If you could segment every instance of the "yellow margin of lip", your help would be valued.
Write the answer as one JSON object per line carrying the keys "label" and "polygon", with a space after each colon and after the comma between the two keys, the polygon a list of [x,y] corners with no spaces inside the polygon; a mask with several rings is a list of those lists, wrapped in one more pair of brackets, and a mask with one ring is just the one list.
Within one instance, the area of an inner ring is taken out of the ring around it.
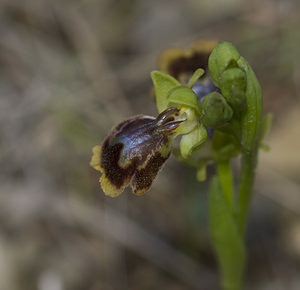
{"label": "yellow margin of lip", "polygon": [[101,172],[103,172],[103,171],[100,165],[101,153],[101,146],[99,145],[97,145],[93,147],[92,152],[93,150],[93,155],[91,160],[90,162],[90,166],[91,166],[95,169]]}
{"label": "yellow margin of lip", "polygon": [[128,184],[130,180],[126,180],[121,188],[118,188],[112,184],[106,176],[104,170],[101,166],[101,145],[97,145],[92,148],[93,153],[92,160],[91,158],[90,164],[95,170],[99,171],[103,174],[102,175],[99,180],[101,187],[105,194],[112,197],[116,197],[120,195],[124,190],[124,189]]}

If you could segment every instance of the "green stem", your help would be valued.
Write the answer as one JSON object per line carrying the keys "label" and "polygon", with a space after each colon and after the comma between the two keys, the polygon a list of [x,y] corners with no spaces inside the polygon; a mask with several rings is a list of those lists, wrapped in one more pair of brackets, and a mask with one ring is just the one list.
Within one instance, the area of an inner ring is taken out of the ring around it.
{"label": "green stem", "polygon": [[255,171],[257,160],[257,148],[251,152],[243,152],[242,156],[241,165],[241,174],[239,187],[238,204],[238,227],[241,234],[243,237],[245,232],[247,224],[247,219],[252,195],[255,176]]}
{"label": "green stem", "polygon": [[222,289],[227,290],[241,290],[245,264],[245,258],[246,254],[245,249],[244,242],[240,234],[232,211],[228,206],[219,176],[216,176],[212,179],[209,194],[209,204],[210,226],[212,238],[212,242],[216,253],[220,269]]}
{"label": "green stem", "polygon": [[224,161],[222,161],[218,162],[217,166],[217,170],[219,178],[225,197],[226,200],[230,209],[233,211],[234,207],[234,203],[233,199],[234,193],[233,179],[232,172],[229,159]]}

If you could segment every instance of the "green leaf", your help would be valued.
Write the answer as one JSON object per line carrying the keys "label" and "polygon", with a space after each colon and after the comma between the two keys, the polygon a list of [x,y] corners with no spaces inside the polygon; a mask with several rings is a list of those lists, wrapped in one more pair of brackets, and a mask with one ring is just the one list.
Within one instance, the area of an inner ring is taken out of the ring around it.
{"label": "green leaf", "polygon": [[165,73],[158,71],[152,71],[151,74],[151,78],[154,86],[154,90],[156,98],[156,103],[159,113],[163,111],[168,108],[168,102],[167,97],[170,91],[176,87],[181,86],[181,85],[176,79],[169,75]]}
{"label": "green leaf", "polygon": [[215,249],[220,266],[222,285],[224,289],[233,290],[239,290],[241,287],[243,277],[245,260],[245,248],[232,213],[227,203],[218,178],[214,177],[211,182],[209,197],[209,205],[210,225],[213,245]]}
{"label": "green leaf", "polygon": [[229,42],[218,42],[211,54],[208,61],[208,64],[210,75],[214,84],[218,87],[220,87],[220,78],[224,70],[231,67],[236,67],[236,61],[239,59],[240,55],[236,48]]}
{"label": "green leaf", "polygon": [[170,91],[168,97],[167,96],[168,102],[168,106],[171,106],[175,104],[184,105],[190,107],[194,109],[198,117],[202,116],[201,115],[201,104],[196,95],[190,88],[182,86],[174,88]]}
{"label": "green leaf", "polygon": [[182,136],[180,143],[180,151],[183,158],[187,159],[207,138],[207,133],[206,129],[203,125],[199,125],[201,126],[198,126],[193,130],[189,133]]}

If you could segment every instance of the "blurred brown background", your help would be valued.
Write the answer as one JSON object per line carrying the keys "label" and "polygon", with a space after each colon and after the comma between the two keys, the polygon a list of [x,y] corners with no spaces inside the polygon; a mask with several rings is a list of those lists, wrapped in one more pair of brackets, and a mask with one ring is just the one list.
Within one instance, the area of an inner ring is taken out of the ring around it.
{"label": "blurred brown background", "polygon": [[269,153],[261,152],[258,174],[247,239],[249,255],[245,289],[300,289],[300,153],[300,111],[299,102],[300,60],[299,56],[300,36],[300,2],[296,0],[263,0],[259,1],[225,0],[182,1],[108,0],[63,1],[59,0],[0,0],[0,160],[1,164],[0,203],[0,290],[161,290],[218,289],[218,273],[210,242],[207,215],[207,183],[196,183],[194,170],[171,158],[149,192],[142,197],[135,196],[128,190],[117,199],[105,197],[98,184],[99,175],[89,165],[92,147],[100,142],[113,125],[132,115],[141,113],[156,115],[155,107],[149,95],[151,88],[150,71],[155,69],[157,54],[171,46],[186,47],[199,38],[217,39],[232,41],[252,65],[263,87],[266,112],[275,112],[274,126],[266,142],[273,148]]}

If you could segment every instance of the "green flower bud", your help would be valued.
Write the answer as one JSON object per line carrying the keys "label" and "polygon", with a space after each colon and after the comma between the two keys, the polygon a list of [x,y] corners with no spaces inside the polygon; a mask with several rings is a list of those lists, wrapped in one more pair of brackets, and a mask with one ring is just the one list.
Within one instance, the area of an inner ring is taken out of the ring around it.
{"label": "green flower bud", "polygon": [[230,68],[232,69],[228,69],[223,72],[220,78],[220,87],[222,94],[225,98],[229,105],[236,111],[242,111],[246,106],[246,93],[245,95],[246,87],[246,75],[244,71],[239,68]]}
{"label": "green flower bud", "polygon": [[201,105],[202,105],[202,121],[204,125],[210,128],[217,128],[223,125],[231,119],[232,117],[233,112],[231,108],[227,103],[224,97],[220,94],[216,92],[212,92],[204,97],[204,98]]}
{"label": "green flower bud", "polygon": [[227,68],[231,67],[235,67],[235,64],[240,57],[240,55],[236,48],[229,42],[218,42],[211,54],[208,61],[208,65],[211,77],[213,82],[216,86],[220,87],[220,78],[222,74]]}

